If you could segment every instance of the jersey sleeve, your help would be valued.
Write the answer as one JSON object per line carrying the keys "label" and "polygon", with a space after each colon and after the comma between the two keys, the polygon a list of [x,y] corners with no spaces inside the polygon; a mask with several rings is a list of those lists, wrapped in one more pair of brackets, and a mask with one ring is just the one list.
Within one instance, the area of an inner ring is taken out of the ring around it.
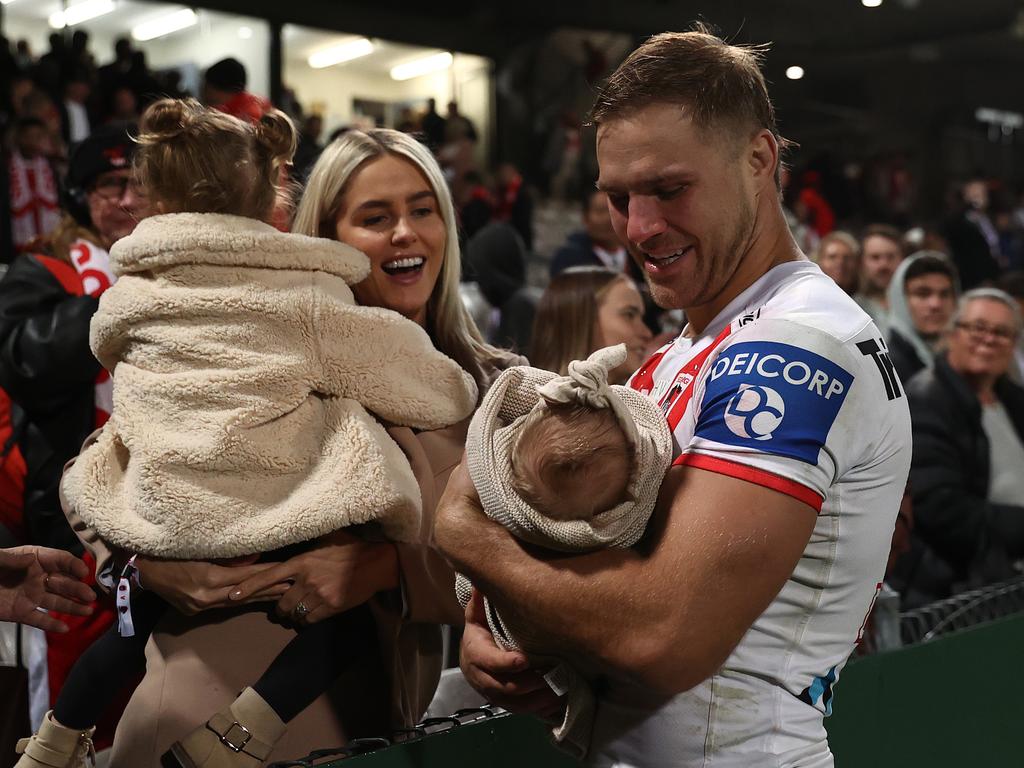
{"label": "jersey sleeve", "polygon": [[865,375],[870,372],[855,355],[857,349],[852,340],[845,343],[817,329],[785,320],[768,319],[740,328],[702,369],[695,387],[692,438],[680,445],[682,451],[675,463],[728,475],[790,495],[819,511],[830,486],[865,453],[856,425],[871,416],[865,408],[877,385]]}

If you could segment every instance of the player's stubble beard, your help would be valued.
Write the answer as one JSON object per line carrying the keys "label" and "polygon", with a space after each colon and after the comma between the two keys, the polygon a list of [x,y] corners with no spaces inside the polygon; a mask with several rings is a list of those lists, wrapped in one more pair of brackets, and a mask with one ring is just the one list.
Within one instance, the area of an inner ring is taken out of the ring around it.
{"label": "player's stubble beard", "polygon": [[[643,274],[652,298],[657,305],[666,309],[684,309],[706,305],[715,300],[726,287],[751,247],[757,230],[756,207],[744,197],[739,197],[737,215],[730,233],[724,240],[726,244],[721,250],[713,245],[707,250],[700,250],[695,253],[694,286],[664,285],[654,282],[645,268]],[[641,255],[640,262],[643,269],[643,259]]]}

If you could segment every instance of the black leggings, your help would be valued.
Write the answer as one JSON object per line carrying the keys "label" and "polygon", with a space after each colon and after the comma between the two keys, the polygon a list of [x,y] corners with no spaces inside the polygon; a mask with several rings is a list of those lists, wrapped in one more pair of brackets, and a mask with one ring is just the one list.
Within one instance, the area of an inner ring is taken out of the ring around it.
{"label": "black leggings", "polygon": [[[297,629],[296,635],[278,655],[253,687],[285,723],[289,722],[330,687],[348,666],[352,657],[361,655],[369,646],[376,643],[375,624],[368,606],[362,605],[317,623]],[[59,694],[54,710],[54,718],[60,723],[75,730],[86,730],[94,725],[122,688],[145,671],[145,646],[157,623],[170,606],[155,593],[133,589],[131,596],[131,611],[134,628],[133,637],[121,637],[116,624],[94,642],[76,662]]]}

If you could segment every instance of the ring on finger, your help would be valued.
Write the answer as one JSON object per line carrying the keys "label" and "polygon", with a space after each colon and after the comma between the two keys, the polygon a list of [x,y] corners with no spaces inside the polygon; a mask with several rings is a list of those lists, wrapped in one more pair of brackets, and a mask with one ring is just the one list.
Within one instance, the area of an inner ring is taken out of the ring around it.
{"label": "ring on finger", "polygon": [[304,602],[300,601],[296,604],[293,610],[293,616],[297,619],[301,619],[307,615],[310,611]]}

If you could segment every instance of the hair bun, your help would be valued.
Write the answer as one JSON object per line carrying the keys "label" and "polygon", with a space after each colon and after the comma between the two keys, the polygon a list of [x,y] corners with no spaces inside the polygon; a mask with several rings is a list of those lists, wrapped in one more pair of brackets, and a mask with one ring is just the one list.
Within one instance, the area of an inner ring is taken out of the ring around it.
{"label": "hair bun", "polygon": [[166,98],[155,102],[146,109],[140,121],[139,130],[140,134],[139,139],[141,143],[149,143],[172,140],[187,132],[191,129],[202,106],[194,99],[190,98],[181,100]]}
{"label": "hair bun", "polygon": [[254,125],[255,138],[258,145],[277,165],[290,162],[295,152],[297,144],[297,134],[292,120],[282,111],[275,109],[271,109],[262,116],[259,122]]}

